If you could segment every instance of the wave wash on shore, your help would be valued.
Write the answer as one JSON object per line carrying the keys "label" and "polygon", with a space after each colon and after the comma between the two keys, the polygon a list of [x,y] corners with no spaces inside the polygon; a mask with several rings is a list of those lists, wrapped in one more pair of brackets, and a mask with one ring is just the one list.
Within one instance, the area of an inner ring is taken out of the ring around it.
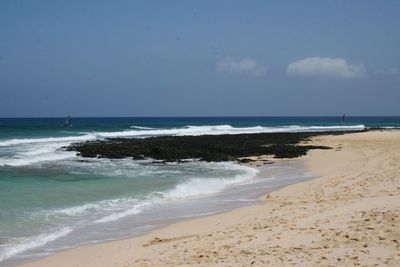
{"label": "wave wash on shore", "polygon": [[[64,161],[53,165],[53,181],[51,186],[39,177],[29,183],[22,184],[17,191],[13,190],[12,194],[20,193],[21,198],[25,198],[22,192],[30,191],[33,196],[40,196],[40,199],[30,199],[31,203],[26,199],[21,213],[6,209],[4,200],[11,201],[18,201],[11,193],[1,194],[2,201],[0,205],[2,212],[0,223],[6,241],[0,245],[0,261],[7,259],[25,251],[37,248],[70,234],[75,230],[82,229],[95,229],[96,225],[113,222],[128,216],[135,215],[158,205],[177,201],[219,192],[230,186],[247,181],[253,178],[257,170],[231,163],[222,163],[208,164],[197,162],[189,163],[182,167],[172,163],[167,166],[155,165],[150,162],[134,163],[130,160],[121,160],[115,161],[103,159],[97,159],[88,164],[92,165],[89,169],[78,166],[80,162],[72,161]],[[45,202],[50,201],[61,202],[54,204]],[[70,195],[74,195],[74,199],[67,199]],[[69,172],[67,178],[62,172]],[[77,186],[84,190],[76,190]],[[13,220],[17,225],[11,224]]]}

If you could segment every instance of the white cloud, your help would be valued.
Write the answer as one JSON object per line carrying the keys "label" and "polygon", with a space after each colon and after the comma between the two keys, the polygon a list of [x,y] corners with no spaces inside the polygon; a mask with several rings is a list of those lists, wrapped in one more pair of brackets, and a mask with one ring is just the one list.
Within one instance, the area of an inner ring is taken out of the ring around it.
{"label": "white cloud", "polygon": [[390,67],[386,69],[378,70],[376,71],[375,74],[380,75],[396,76],[400,74],[400,69],[397,67]]}
{"label": "white cloud", "polygon": [[287,68],[287,74],[295,76],[308,77],[322,77],[331,78],[348,79],[361,77],[365,75],[365,67],[361,64],[356,64],[358,65],[348,63],[345,59],[340,58],[318,57],[311,57],[295,61],[289,64]]}
{"label": "white cloud", "polygon": [[238,60],[236,60],[231,57],[227,57],[218,61],[216,65],[216,70],[220,72],[224,72],[232,74],[243,74],[255,76],[265,76],[267,69],[265,66],[260,65],[252,59],[246,58]]}

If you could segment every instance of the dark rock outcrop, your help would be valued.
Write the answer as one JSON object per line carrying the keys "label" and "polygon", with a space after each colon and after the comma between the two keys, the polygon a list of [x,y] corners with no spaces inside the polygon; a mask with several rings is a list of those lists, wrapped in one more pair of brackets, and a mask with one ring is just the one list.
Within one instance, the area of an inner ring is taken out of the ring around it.
{"label": "dark rock outcrop", "polygon": [[79,156],[86,157],[100,157],[116,159],[130,157],[134,159],[140,159],[151,158],[155,160],[170,161],[174,161],[179,162],[185,159],[196,158],[205,161],[224,161],[237,160],[243,157],[267,155],[272,155],[276,158],[295,158],[306,154],[309,149],[330,149],[325,146],[300,145],[300,141],[307,141],[310,137],[318,135],[337,134],[343,134],[346,132],[326,132],[324,133],[271,133],[249,134],[223,135],[185,136],[165,136],[145,138],[141,139],[137,138],[113,138],[97,141],[89,141],[82,143],[75,143],[66,148],[69,151],[77,151]]}

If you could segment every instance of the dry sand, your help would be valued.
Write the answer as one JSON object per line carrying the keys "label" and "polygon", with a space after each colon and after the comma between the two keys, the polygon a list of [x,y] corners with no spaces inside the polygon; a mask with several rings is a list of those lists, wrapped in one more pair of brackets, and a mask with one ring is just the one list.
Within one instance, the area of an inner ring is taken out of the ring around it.
{"label": "dry sand", "polygon": [[269,194],[265,203],[257,206],[245,208],[222,214],[178,223],[140,237],[71,249],[23,266],[161,266],[191,265],[208,266],[286,266],[290,265],[303,266],[383,266],[400,266],[400,131],[393,130],[331,136],[315,137],[312,143],[331,146],[332,150],[313,150],[304,158],[306,165],[313,173],[321,178],[289,186]]}

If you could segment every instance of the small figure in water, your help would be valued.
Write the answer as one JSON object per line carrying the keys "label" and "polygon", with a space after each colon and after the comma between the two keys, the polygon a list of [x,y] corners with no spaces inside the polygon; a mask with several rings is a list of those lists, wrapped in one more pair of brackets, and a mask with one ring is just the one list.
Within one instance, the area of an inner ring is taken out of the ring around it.
{"label": "small figure in water", "polygon": [[340,120],[340,125],[343,126],[345,122],[345,115],[344,112]]}
{"label": "small figure in water", "polygon": [[62,124],[62,127],[72,127],[72,124],[70,122],[70,117],[69,114],[66,118],[65,122]]}

